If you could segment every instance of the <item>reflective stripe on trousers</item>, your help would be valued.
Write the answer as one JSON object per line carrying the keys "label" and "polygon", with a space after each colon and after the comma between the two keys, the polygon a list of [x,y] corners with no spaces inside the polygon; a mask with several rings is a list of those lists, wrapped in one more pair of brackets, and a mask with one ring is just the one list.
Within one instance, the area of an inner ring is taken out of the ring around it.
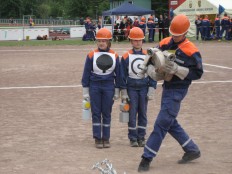
{"label": "reflective stripe on trousers", "polygon": [[105,85],[103,82],[101,86],[99,83],[95,86],[94,84],[90,86],[90,97],[92,116],[93,136],[95,138],[100,139],[109,140],[110,136],[110,130],[111,118],[112,106],[114,102],[113,100],[114,92],[114,86],[112,85]]}
{"label": "reflective stripe on trousers", "polygon": [[162,96],[161,109],[159,113],[155,122],[153,131],[152,132],[149,137],[145,147],[144,146],[144,151],[143,156],[149,159],[151,159],[156,156],[156,155],[167,132],[174,138],[175,138],[182,147],[185,152],[195,151],[199,151],[199,149],[195,143],[190,139],[188,135],[180,125],[176,119],[177,116],[180,109],[180,106],[181,102],[187,93],[188,89],[164,89],[163,92]]}
{"label": "reflective stripe on trousers", "polygon": [[[144,139],[145,135],[146,135],[147,119],[147,105],[148,101],[147,100],[147,96],[148,88],[144,88],[140,90],[138,90],[128,89],[128,95],[130,99],[130,109],[129,113],[128,132],[128,138],[131,140]],[[136,123],[137,119],[138,116],[138,123]]]}

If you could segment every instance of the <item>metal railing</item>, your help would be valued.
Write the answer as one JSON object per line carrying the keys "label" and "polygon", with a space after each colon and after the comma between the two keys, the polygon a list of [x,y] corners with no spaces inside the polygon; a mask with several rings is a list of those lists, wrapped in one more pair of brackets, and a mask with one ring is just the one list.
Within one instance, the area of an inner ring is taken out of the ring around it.
{"label": "metal railing", "polygon": [[[37,25],[47,25],[45,26],[50,25],[80,25],[80,20],[71,20],[55,19],[33,19],[34,24]],[[13,24],[11,20],[12,19],[0,19],[0,24],[11,25],[18,26],[22,26],[24,23],[25,27],[27,24],[29,27],[29,19],[13,19]],[[107,20],[104,20],[104,25],[107,24]],[[93,23],[97,23],[97,21],[96,20],[92,20]]]}
{"label": "metal railing", "polygon": [[[52,19],[33,19],[34,24],[37,25],[80,25],[80,21],[78,20],[68,20]],[[12,19],[0,19],[0,24],[12,25],[19,26],[24,24],[25,25],[29,25],[29,19],[24,19],[24,22],[23,19],[13,19],[13,23],[11,20]]]}

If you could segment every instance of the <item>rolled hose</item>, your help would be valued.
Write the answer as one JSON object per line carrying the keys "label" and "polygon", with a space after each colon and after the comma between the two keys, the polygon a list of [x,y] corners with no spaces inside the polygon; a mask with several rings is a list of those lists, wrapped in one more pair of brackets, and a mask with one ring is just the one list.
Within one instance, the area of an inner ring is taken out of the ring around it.
{"label": "rolled hose", "polygon": [[167,51],[163,51],[163,53],[165,57],[168,61],[175,61],[176,57],[175,54],[171,53]]}

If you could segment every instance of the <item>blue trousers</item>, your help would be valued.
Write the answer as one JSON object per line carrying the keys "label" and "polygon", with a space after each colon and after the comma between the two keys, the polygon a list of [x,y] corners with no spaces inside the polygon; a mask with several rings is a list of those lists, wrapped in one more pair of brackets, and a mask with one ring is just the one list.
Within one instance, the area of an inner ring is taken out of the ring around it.
{"label": "blue trousers", "polygon": [[112,107],[114,102],[113,98],[114,94],[114,83],[110,84],[111,85],[100,82],[92,82],[90,86],[90,97],[92,116],[92,123],[93,129],[92,127],[93,133],[93,138],[107,140],[111,139],[110,138],[110,131],[111,117]]}
{"label": "blue trousers", "polygon": [[220,26],[216,26],[215,29],[216,27],[215,31],[216,29],[216,39],[220,39]]}
{"label": "blue trousers", "polygon": [[199,37],[199,32],[201,34],[201,38],[202,36],[201,28],[199,27],[197,27],[196,30],[196,38],[198,41]]}
{"label": "blue trousers", "polygon": [[153,28],[153,32],[152,41],[155,41],[155,36],[156,28]]}
{"label": "blue trousers", "polygon": [[[230,31],[228,32],[228,36],[227,40],[231,40],[232,39],[231,36],[232,32]],[[232,30],[232,29],[231,28],[231,30]]]}
{"label": "blue trousers", "polygon": [[153,28],[148,30],[149,32],[148,40],[149,42],[153,42],[154,40],[154,32],[155,30]]}
{"label": "blue trousers", "polygon": [[202,29],[202,40],[207,40],[211,38],[209,38],[210,32],[210,28],[206,26],[203,26]]}
{"label": "blue trousers", "polygon": [[180,109],[180,106],[181,102],[184,98],[187,93],[188,89],[163,89],[161,105],[161,109],[155,122],[153,131],[152,132],[149,137],[144,149],[143,157],[147,158],[151,160],[156,156],[163,140],[168,132],[173,138],[175,138],[182,147],[185,152],[195,152],[200,151],[198,147],[188,135],[180,125],[176,119],[177,116]]}
{"label": "blue trousers", "polygon": [[225,31],[226,31],[225,35],[225,39],[228,40],[228,27],[222,27],[221,31],[220,32],[220,38],[222,39],[224,32]]}
{"label": "blue trousers", "polygon": [[[131,140],[143,140],[146,134],[147,120],[147,106],[148,102],[147,98],[148,88],[143,88],[139,90],[128,89],[128,95],[130,99],[129,121],[128,124],[128,138]],[[137,115],[138,117],[138,123],[136,123],[137,121]]]}

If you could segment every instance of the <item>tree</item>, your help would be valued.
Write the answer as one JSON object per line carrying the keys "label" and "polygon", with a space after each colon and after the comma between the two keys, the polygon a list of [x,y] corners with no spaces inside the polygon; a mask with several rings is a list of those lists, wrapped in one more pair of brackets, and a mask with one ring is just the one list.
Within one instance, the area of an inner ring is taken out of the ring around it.
{"label": "tree", "polygon": [[42,4],[38,6],[37,11],[38,16],[36,17],[41,18],[49,18],[49,17],[51,13],[51,6],[50,6],[47,4]]}
{"label": "tree", "polygon": [[89,0],[77,0],[79,1],[73,0],[68,0],[66,1],[67,5],[66,3],[67,14],[70,18],[74,18],[83,16],[87,16],[89,4],[90,3]]}
{"label": "tree", "polygon": [[161,14],[169,12],[168,11],[168,1],[166,0],[153,0],[151,1],[152,5],[152,9],[154,9],[157,14]]}
{"label": "tree", "polygon": [[108,0],[67,0],[67,5],[66,10],[67,8],[67,14],[68,14],[70,18],[85,17],[90,16],[91,18],[95,18],[96,14],[98,15],[101,14],[102,11],[107,10],[109,9],[110,5]]}
{"label": "tree", "polygon": [[8,18],[13,17],[15,18],[21,15],[22,15],[23,8],[22,1],[23,0],[10,0],[6,1],[4,0],[0,0],[0,17],[3,17]]}
{"label": "tree", "polygon": [[38,18],[48,18],[51,16],[54,18],[58,17],[69,18],[67,19],[76,18],[89,16],[95,19],[96,15],[100,15],[102,11],[108,10],[110,6],[109,4],[109,0],[32,0],[34,1],[28,0],[0,0],[0,18],[11,18],[9,17],[18,18],[22,18],[24,14],[25,15],[33,15],[37,17]]}
{"label": "tree", "polygon": [[64,6],[62,2],[54,2],[50,4],[51,6],[51,11],[50,16],[58,17],[59,16],[64,16],[65,15]]}

